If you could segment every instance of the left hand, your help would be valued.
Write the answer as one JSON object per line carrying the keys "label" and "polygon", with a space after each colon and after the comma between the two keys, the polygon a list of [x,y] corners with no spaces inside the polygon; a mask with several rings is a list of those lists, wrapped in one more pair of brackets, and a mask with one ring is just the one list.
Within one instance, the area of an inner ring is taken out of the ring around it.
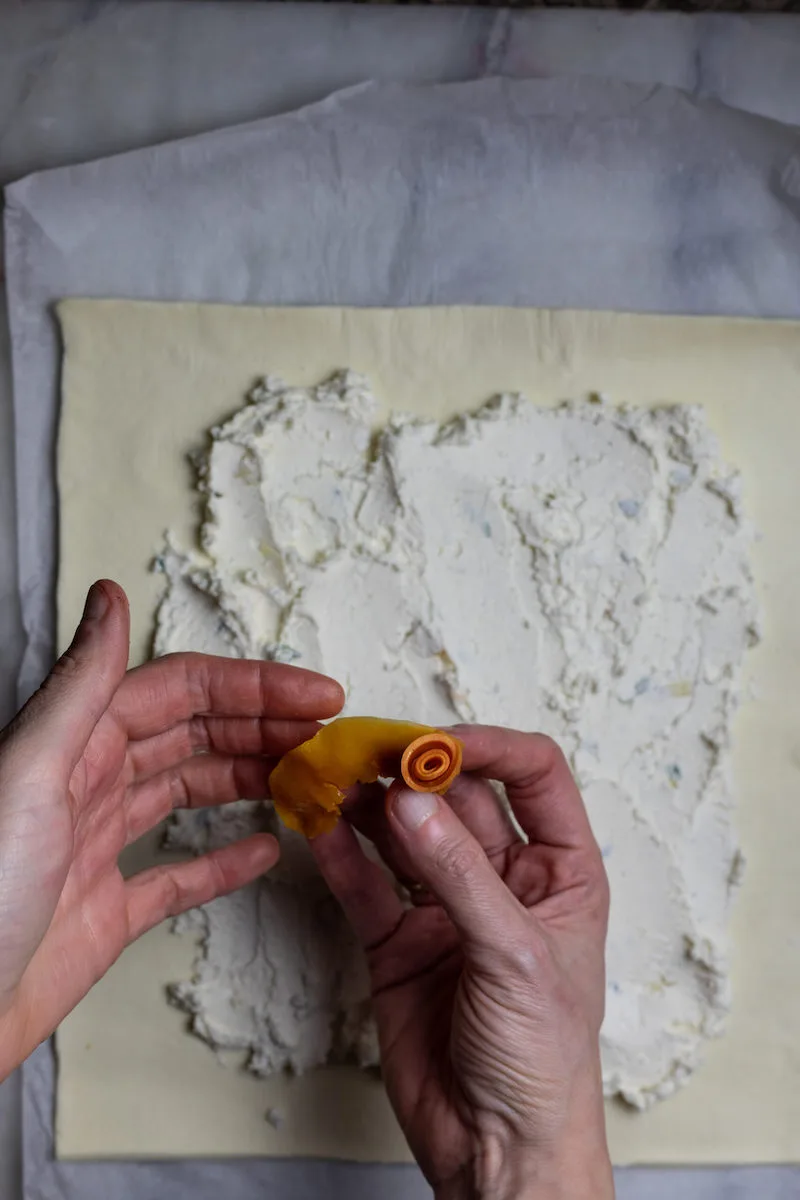
{"label": "left hand", "polygon": [[0,1080],[20,1063],[56,1026],[135,938],[163,920],[246,884],[273,866],[280,854],[274,837],[261,833],[190,861],[159,866],[124,880],[118,865],[120,852],[178,807],[192,807],[267,796],[267,778],[278,756],[315,733],[315,720],[335,715],[344,701],[340,686],[320,675],[280,665],[189,654],[170,655],[128,672],[129,620],[126,597],[118,586],[105,580],[93,586],[75,639],[38,692],[0,736]]}

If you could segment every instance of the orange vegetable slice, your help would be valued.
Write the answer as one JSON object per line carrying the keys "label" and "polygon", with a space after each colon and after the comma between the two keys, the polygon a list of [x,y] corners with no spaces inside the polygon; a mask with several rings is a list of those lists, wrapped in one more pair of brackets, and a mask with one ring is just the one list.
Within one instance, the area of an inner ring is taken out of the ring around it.
{"label": "orange vegetable slice", "polygon": [[438,729],[419,736],[406,747],[401,758],[401,775],[408,787],[416,791],[443,793],[448,789],[460,772],[462,763],[462,742]]}
{"label": "orange vegetable slice", "polygon": [[462,744],[458,739],[442,731],[416,723],[364,717],[337,718],[324,726],[309,740],[283,756],[270,775],[269,786],[275,809],[286,826],[311,838],[332,829],[338,821],[346,790],[356,784],[373,782],[382,777],[402,777],[409,787],[418,791],[445,793],[461,770]]}

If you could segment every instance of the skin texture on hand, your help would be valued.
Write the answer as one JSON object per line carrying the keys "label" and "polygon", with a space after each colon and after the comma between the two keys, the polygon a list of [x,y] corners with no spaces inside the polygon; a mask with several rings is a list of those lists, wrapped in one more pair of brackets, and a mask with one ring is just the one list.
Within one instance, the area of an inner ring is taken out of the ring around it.
{"label": "skin texture on hand", "polygon": [[[464,743],[464,772],[444,798],[393,786],[386,795],[378,785],[363,788],[335,830],[311,842],[318,863],[368,952],[386,1087],[413,1151],[440,1200],[487,1197],[497,1200],[603,1200],[614,1195],[605,1139],[598,1043],[604,998],[604,946],[608,909],[607,878],[579,794],[560,752],[547,738],[479,726],[451,730]],[[280,755],[314,734],[318,720],[335,715],[344,700],[340,687],[325,677],[283,666],[186,654],[169,656],[128,672],[128,606],[119,586],[104,581],[93,588],[74,642],[36,695],[0,737],[0,1078],[9,1072],[59,1023],[133,939],[164,919],[245,884],[273,866],[279,852],[274,838],[262,833],[188,862],[159,866],[125,880],[117,867],[120,851],[177,808],[267,795],[267,779]],[[373,841],[396,876],[411,888],[412,907],[403,903],[383,870],[363,856],[353,826]],[[521,839],[486,780],[500,780],[527,841]]]}
{"label": "skin texture on hand", "polygon": [[344,700],[340,686],[320,675],[280,665],[189,654],[170,655],[128,672],[129,622],[126,597],[117,585],[105,580],[93,586],[75,639],[43,685],[8,728],[0,733],[0,1078],[7,1074],[43,1040],[113,963],[125,946],[160,921],[246,884],[269,869],[278,858],[277,842],[263,833],[192,860],[156,867],[124,880],[117,864],[121,851],[178,807],[194,807],[268,795],[267,779],[279,756],[315,733],[318,720],[337,714]]}
{"label": "skin texture on hand", "polygon": [[[563,756],[552,741],[539,735],[475,726],[451,730],[464,744],[464,772],[444,799],[392,785],[385,797],[378,787],[363,788],[336,829],[311,842],[317,861],[367,951],[386,1088],[412,1150],[439,1198],[491,1197],[495,1200],[605,1200],[614,1194],[605,1136],[599,1044],[605,993],[604,952],[609,900],[605,871],[581,798]],[[375,843],[387,865],[410,890],[412,906],[403,903],[383,870],[363,855],[353,826]],[[487,780],[502,781],[513,813],[528,841],[520,837]]]}

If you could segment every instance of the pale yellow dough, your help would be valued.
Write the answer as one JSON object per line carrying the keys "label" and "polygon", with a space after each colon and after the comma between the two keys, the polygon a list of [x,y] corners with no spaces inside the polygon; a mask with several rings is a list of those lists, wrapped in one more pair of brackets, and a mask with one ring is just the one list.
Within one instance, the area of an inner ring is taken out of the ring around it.
{"label": "pale yellow dough", "polygon": [[[385,406],[437,418],[477,405],[499,390],[519,390],[541,404],[600,390],[619,403],[701,402],[729,460],[743,470],[746,508],[764,535],[754,552],[764,611],[765,641],[748,659],[753,694],[737,720],[735,758],[741,839],[750,864],[734,917],[734,1007],[725,1039],[710,1046],[706,1066],[681,1093],[641,1116],[609,1107],[609,1128],[615,1162],[710,1163],[800,1160],[800,788],[800,621],[797,616],[800,558],[797,515],[800,510],[800,326],[794,323],[481,308],[406,310],[268,309],[70,300],[59,306],[66,347],[58,472],[61,504],[60,643],[67,643],[92,579],[110,575],[125,585],[132,602],[134,662],[146,656],[161,581],[148,568],[168,526],[190,540],[196,515],[187,455],[210,425],[237,409],[254,378],[270,372],[305,386],[346,365],[367,374]],[[390,1161],[409,1157],[378,1082],[354,1071],[332,1070],[294,1080],[259,1081],[220,1065],[206,1045],[184,1033],[185,1018],[164,1003],[163,984],[189,973],[192,945],[161,928],[130,949],[59,1030],[58,1153],[66,1157],[209,1155],[308,1155]],[[278,1131],[263,1118],[270,1107],[285,1117]]]}

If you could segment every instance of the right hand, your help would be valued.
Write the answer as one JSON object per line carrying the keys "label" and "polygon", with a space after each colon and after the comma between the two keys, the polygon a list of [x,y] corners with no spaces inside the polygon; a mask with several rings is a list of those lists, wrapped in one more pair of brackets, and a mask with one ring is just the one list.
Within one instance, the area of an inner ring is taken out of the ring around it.
{"label": "right hand", "polygon": [[[613,1179],[606,1145],[599,1046],[605,991],[604,953],[609,901],[607,876],[579,793],[562,753],[549,738],[495,728],[466,725],[452,730],[464,743],[464,772],[444,799],[392,785],[382,805],[380,788],[363,789],[347,816],[377,847],[386,863],[411,889],[412,908],[405,907],[384,871],[366,858],[348,821],[311,842],[319,867],[367,950],[386,1088],[408,1142],[439,1200],[481,1196],[499,1200],[605,1200],[613,1195]],[[503,782],[514,814],[529,842],[522,841],[489,785],[489,779]]]}

